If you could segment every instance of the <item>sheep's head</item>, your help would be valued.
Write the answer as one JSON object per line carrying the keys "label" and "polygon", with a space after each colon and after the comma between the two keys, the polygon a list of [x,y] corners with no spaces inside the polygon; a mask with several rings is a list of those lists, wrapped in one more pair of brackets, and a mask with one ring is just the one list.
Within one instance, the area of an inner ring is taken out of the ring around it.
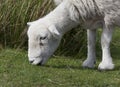
{"label": "sheep's head", "polygon": [[61,39],[60,34],[54,25],[49,26],[49,27],[43,24],[37,23],[38,22],[34,23],[29,22],[28,25],[29,25],[28,34],[28,55],[30,63],[32,63],[34,65],[39,65],[37,64],[43,65],[53,53],[57,48],[59,44],[60,40]]}

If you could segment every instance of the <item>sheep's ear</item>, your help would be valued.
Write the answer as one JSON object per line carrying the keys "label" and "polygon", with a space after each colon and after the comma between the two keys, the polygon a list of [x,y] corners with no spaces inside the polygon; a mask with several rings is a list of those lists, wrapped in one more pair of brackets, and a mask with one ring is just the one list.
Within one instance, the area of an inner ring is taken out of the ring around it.
{"label": "sheep's ear", "polygon": [[32,22],[28,22],[27,25],[30,26],[32,25]]}
{"label": "sheep's ear", "polygon": [[60,33],[59,32],[54,25],[52,25],[49,27],[49,31],[55,36],[60,36]]}
{"label": "sheep's ear", "polygon": [[38,21],[33,21],[31,22],[27,22],[27,25],[30,26]]}

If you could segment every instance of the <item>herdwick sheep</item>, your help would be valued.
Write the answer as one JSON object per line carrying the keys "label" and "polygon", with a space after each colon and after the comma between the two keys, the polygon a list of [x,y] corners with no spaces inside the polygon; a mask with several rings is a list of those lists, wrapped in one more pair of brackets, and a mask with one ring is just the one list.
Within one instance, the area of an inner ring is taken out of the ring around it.
{"label": "herdwick sheep", "polygon": [[113,31],[115,26],[120,26],[120,0],[59,0],[55,0],[59,5],[51,12],[47,15],[40,19],[33,22],[28,22],[29,27],[28,34],[29,42],[28,40],[29,46],[28,53],[29,61],[34,65],[40,64],[43,65],[53,53],[57,48],[60,42],[62,37],[66,32],[79,25],[80,25],[84,26],[87,30],[88,40],[88,50],[87,59],[84,61],[82,66],[85,67],[90,68],[94,68],[96,59],[95,41],[96,37],[96,31],[100,26],[102,29],[101,41],[102,51],[102,60],[98,67],[98,69],[103,70],[112,70],[114,67],[114,63],[113,65],[112,58],[110,52],[110,44],[112,36]]}

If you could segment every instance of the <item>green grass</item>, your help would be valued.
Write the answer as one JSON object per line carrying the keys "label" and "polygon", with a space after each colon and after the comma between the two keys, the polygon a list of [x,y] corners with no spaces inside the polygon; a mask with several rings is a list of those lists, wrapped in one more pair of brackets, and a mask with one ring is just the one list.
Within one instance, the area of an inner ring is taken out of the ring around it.
{"label": "green grass", "polygon": [[[107,71],[101,72],[97,70],[97,66],[96,67],[95,69],[83,69],[81,66],[83,59],[72,58],[62,57],[53,57],[49,60],[45,66],[34,66],[30,64],[29,63],[27,57],[27,53],[26,51],[6,49],[7,50],[2,50],[0,53],[0,87],[119,87],[120,83],[120,58],[119,60],[120,54],[117,54],[115,57],[114,61],[116,65],[115,69],[111,71]],[[116,50],[118,51],[119,50],[120,52],[120,48]],[[100,62],[98,59],[97,64]]]}

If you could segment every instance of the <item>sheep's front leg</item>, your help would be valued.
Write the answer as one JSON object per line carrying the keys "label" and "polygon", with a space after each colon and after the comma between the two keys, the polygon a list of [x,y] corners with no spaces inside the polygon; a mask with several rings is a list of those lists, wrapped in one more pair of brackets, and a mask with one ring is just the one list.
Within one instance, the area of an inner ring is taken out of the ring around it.
{"label": "sheep's front leg", "polygon": [[88,50],[87,59],[84,61],[82,66],[86,68],[94,68],[96,60],[96,54],[95,49],[96,35],[96,30],[87,30],[88,46]]}
{"label": "sheep's front leg", "polygon": [[112,58],[110,52],[110,44],[112,37],[113,29],[111,28],[104,27],[103,30],[101,38],[102,52],[102,61],[99,65],[98,69],[101,70],[112,70],[114,67],[114,63],[113,65]]}

